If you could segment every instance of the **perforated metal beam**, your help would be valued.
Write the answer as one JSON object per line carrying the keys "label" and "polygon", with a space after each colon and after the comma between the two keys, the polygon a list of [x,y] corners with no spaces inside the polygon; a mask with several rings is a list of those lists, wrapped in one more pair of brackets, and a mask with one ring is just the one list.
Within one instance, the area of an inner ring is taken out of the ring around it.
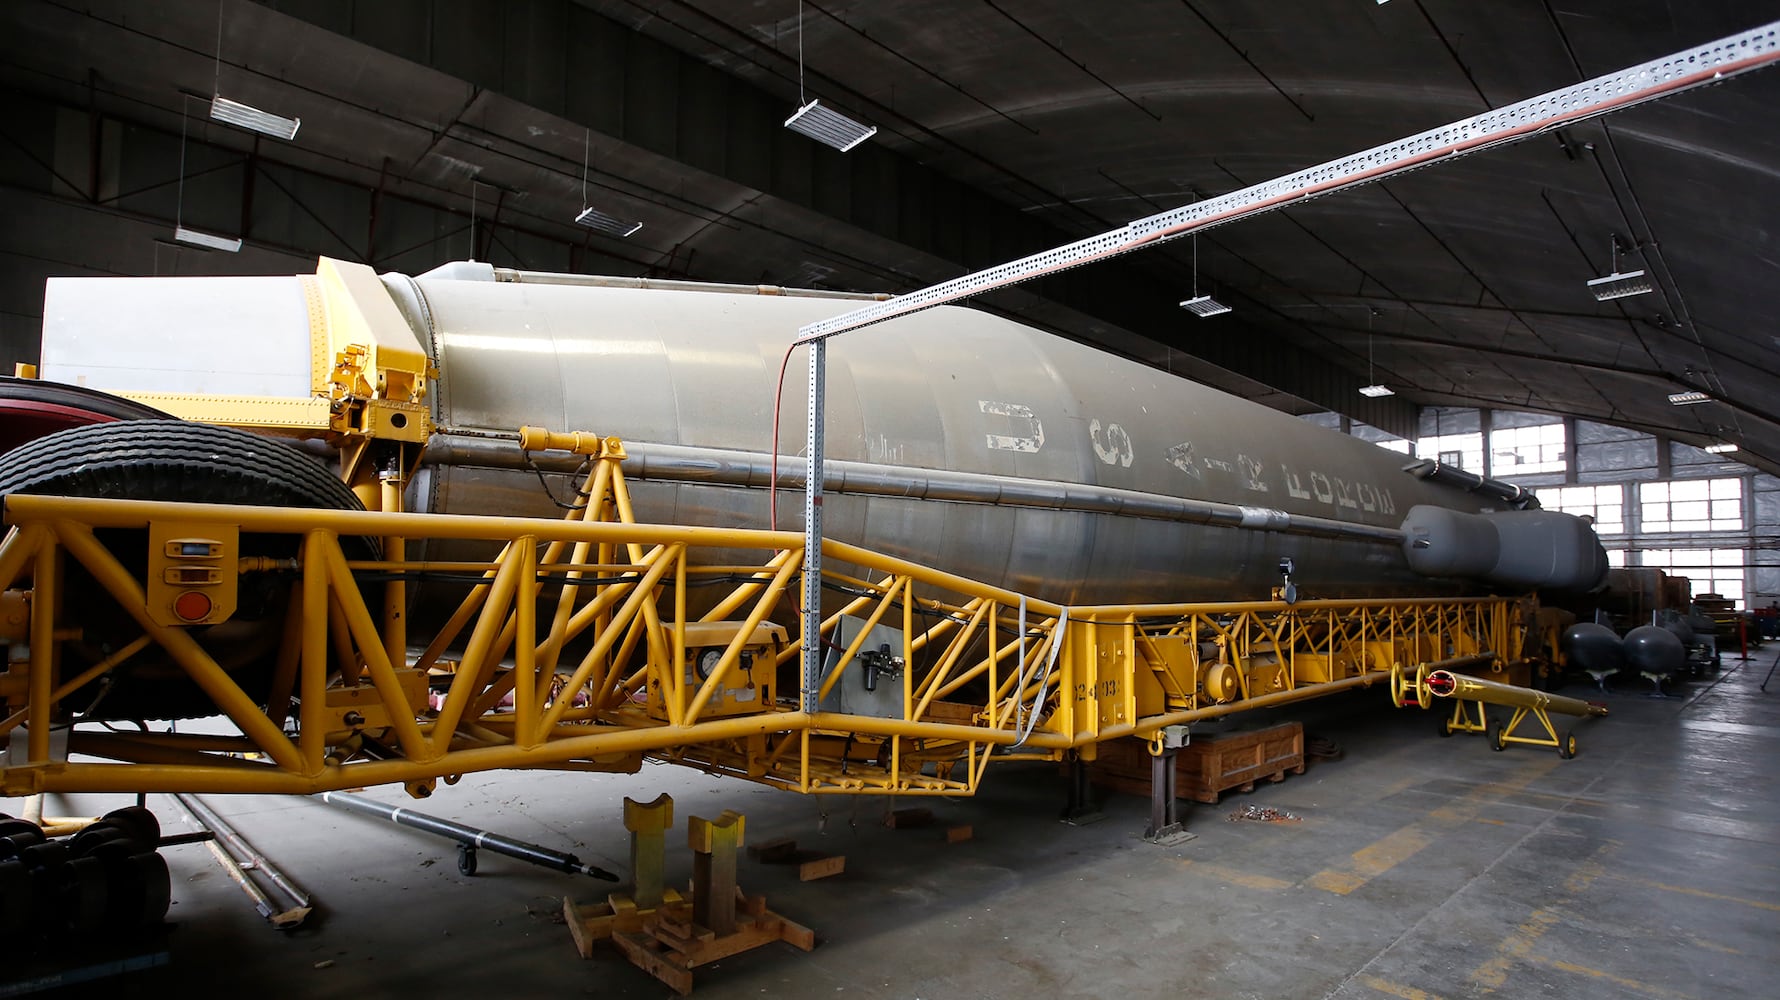
{"label": "perforated metal beam", "polygon": [[1111,258],[1293,204],[1525,138],[1758,69],[1780,60],[1780,21],[1539,96],[1220,196],[1135,221],[1121,228],[919,290],[802,327],[795,342],[810,345],[807,455],[813,474],[806,475],[805,584],[803,671],[806,687],[821,674],[822,649],[811,637],[820,635],[821,611],[818,601],[822,554],[821,506],[823,490],[825,346],[829,337],[1073,267]]}
{"label": "perforated metal beam", "polygon": [[1780,21],[1724,38],[1226,194],[1131,222],[1124,227],[919,290],[800,328],[797,343],[812,341],[1070,268],[1107,259],[1351,187],[1373,182],[1445,160],[1487,149],[1746,73],[1780,60]]}

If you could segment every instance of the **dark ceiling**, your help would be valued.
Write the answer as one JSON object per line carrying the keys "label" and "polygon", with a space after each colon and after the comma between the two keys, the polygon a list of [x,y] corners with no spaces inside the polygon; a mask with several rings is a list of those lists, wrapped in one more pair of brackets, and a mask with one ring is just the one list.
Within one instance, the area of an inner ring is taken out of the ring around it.
{"label": "dark ceiling", "polygon": [[[219,215],[257,253],[183,268],[294,270],[291,261],[318,252],[422,271],[450,257],[476,256],[498,265],[906,292],[1780,17],[1780,4],[1659,0],[164,0],[0,5],[0,82],[30,111],[0,126],[0,176],[14,229],[0,256],[9,296],[23,274],[148,269],[116,246],[179,212]],[[1774,329],[1773,289],[1780,278],[1780,73],[1763,72],[1213,231],[1198,241],[1197,285],[1234,307],[1234,313],[1201,321],[1176,305],[1195,285],[1191,240],[991,295],[980,304],[1286,409],[1334,409],[1394,431],[1411,432],[1415,405],[1460,405],[1574,414],[1700,445],[1723,438],[1743,447],[1739,458],[1780,474],[1780,331]],[[183,97],[214,91],[304,120],[293,143],[208,125],[192,99],[192,165],[172,168]],[[806,94],[880,127],[875,137],[851,153],[835,152],[779,127]],[[1594,302],[1583,283],[1608,271],[1614,238],[1632,249],[1621,269],[1643,267],[1653,294]],[[624,241],[572,222],[584,203],[644,224]],[[46,204],[68,203],[105,222],[68,225]],[[1670,406],[1667,393],[1694,388],[1721,401]],[[1381,380],[1400,394],[1368,401],[1355,391]]]}

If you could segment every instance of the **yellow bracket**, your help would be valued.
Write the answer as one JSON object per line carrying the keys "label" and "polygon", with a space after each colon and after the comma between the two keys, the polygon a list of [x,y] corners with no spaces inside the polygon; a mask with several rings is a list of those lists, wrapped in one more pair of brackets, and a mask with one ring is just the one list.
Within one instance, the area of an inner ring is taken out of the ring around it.
{"label": "yellow bracket", "polygon": [[319,260],[310,295],[312,339],[315,357],[313,393],[330,401],[333,432],[340,434],[406,442],[425,442],[432,427],[425,400],[436,371],[421,344],[371,267],[324,257]]}

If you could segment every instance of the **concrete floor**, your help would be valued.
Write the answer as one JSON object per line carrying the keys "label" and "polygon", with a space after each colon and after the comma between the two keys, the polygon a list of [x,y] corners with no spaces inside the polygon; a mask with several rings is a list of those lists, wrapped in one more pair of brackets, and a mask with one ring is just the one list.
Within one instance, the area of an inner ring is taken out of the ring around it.
{"label": "concrete floor", "polygon": [[[844,875],[801,884],[789,868],[742,861],[741,883],[780,912],[817,929],[820,945],[809,955],[779,944],[699,970],[696,995],[883,998],[1186,996],[1366,998],[1370,997],[1771,998],[1780,956],[1780,676],[1765,694],[1756,689],[1776,654],[1769,648],[1659,702],[1631,689],[1608,696],[1614,715],[1578,726],[1580,757],[1520,746],[1494,754],[1479,735],[1437,739],[1431,714],[1389,709],[1378,689],[1266,716],[1297,719],[1346,748],[1345,759],[1313,763],[1307,774],[1186,811],[1196,839],[1168,848],[1141,843],[1148,802],[1128,795],[1108,798],[1103,822],[1077,827],[1057,822],[1062,784],[1051,767],[993,768],[978,798],[927,801],[943,824],[972,824],[974,840],[948,845],[940,827],[896,831],[881,826],[885,800],[811,799],[659,765],[632,776],[503,773],[467,777],[420,808],[574,852],[584,860],[622,872],[627,859],[620,800],[672,793],[678,821],[731,808],[746,814],[748,841],[791,835],[803,846],[847,855]],[[200,846],[166,848],[176,893],[166,945],[172,963],[103,987],[239,995],[367,998],[422,992],[464,997],[667,997],[671,992],[609,951],[581,961],[558,917],[563,894],[599,899],[607,885],[484,854],[477,877],[460,876],[450,844],[305,800],[210,797],[211,804],[316,896],[320,910],[296,932],[270,930]],[[1296,825],[1225,821],[1250,802],[1299,814]],[[87,796],[50,804],[50,813],[102,811],[128,800]],[[691,864],[681,836],[669,839],[670,878],[683,881]],[[177,807],[155,795],[149,802],[177,830]]]}

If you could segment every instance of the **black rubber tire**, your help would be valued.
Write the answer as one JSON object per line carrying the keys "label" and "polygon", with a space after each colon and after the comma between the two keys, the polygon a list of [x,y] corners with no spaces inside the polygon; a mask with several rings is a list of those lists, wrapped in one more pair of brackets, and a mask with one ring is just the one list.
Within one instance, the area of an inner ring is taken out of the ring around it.
{"label": "black rubber tire", "polygon": [[15,493],[338,509],[364,509],[355,495],[339,479],[308,456],[283,442],[239,430],[178,420],[126,420],[81,427],[49,435],[0,455],[0,497]]}
{"label": "black rubber tire", "polygon": [[[80,427],[44,436],[0,456],[0,498],[16,493],[65,496],[235,504],[311,509],[363,510],[362,504],[346,485],[314,459],[286,443],[239,430],[176,420],[131,420]],[[226,623],[191,630],[193,635],[253,699],[264,703],[280,642],[294,574],[260,573],[241,577],[236,614]],[[163,652],[151,647],[69,699],[85,719],[98,721],[184,718],[214,714],[212,702]],[[64,595],[64,605],[87,609],[80,618],[85,637],[64,647],[74,666],[96,662],[141,633],[133,619],[75,564],[71,564]],[[145,541],[140,530],[105,530],[94,533],[139,580],[146,568]],[[242,537],[240,555],[290,558],[296,554],[300,539],[289,534]],[[374,558],[377,546],[365,539],[343,539],[349,558]]]}
{"label": "black rubber tire", "polygon": [[477,874],[478,862],[477,852],[474,848],[467,845],[460,845],[458,853],[457,866],[459,873],[469,878]]}
{"label": "black rubber tire", "polygon": [[119,420],[171,419],[169,414],[141,403],[90,388],[42,380],[0,376],[0,455],[39,436],[72,426]]}
{"label": "black rubber tire", "polygon": [[1505,734],[1501,723],[1491,723],[1488,733],[1488,739],[1492,750],[1500,752],[1505,750],[1507,745],[1503,738]]}

